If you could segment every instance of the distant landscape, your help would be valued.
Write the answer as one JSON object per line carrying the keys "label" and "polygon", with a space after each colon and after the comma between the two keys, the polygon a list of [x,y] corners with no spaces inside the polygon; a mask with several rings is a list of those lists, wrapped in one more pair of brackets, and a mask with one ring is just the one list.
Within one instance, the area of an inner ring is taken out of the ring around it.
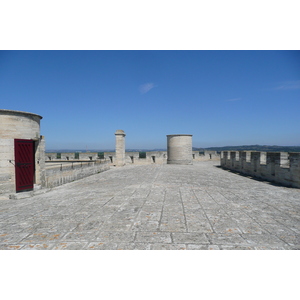
{"label": "distant landscape", "polygon": [[[199,148],[193,147],[193,151],[219,151],[217,152],[226,151],[251,151],[274,152],[300,152],[300,146],[280,146],[272,145],[274,146],[266,145],[243,145],[241,146],[227,146],[219,147]],[[107,149],[103,150],[95,149],[90,150],[74,149],[49,149],[51,150],[46,150],[46,153],[59,152],[65,153],[68,152],[72,153],[73,152],[78,152],[82,153],[89,152],[113,152],[116,150],[114,149]],[[142,152],[161,151],[165,151],[168,149],[126,149],[126,152]]]}

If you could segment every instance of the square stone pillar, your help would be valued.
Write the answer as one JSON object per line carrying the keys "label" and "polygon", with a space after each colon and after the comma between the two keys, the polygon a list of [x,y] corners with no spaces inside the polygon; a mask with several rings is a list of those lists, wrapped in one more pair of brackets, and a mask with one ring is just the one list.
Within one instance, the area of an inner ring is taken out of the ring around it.
{"label": "square stone pillar", "polygon": [[115,152],[116,152],[115,162],[116,166],[124,166],[125,164],[125,137],[126,135],[124,131],[122,130],[118,130],[115,132],[116,140],[116,148]]}

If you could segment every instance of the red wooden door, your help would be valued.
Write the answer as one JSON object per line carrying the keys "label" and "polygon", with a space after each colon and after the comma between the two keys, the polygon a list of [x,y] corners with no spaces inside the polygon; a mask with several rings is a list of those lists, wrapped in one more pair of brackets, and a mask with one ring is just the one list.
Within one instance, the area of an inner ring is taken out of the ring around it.
{"label": "red wooden door", "polygon": [[31,140],[15,139],[14,143],[15,149],[15,164],[16,186],[16,190],[17,192],[25,190],[33,190],[35,168],[34,161],[34,141]]}

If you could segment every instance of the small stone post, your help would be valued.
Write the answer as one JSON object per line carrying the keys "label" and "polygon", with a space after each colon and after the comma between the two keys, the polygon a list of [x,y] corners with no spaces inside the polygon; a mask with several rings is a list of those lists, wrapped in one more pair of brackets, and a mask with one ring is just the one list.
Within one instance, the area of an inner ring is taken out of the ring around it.
{"label": "small stone post", "polygon": [[116,166],[124,166],[125,164],[125,137],[126,135],[124,131],[122,130],[118,130],[115,132],[116,140],[116,146],[115,155],[116,153],[115,162]]}

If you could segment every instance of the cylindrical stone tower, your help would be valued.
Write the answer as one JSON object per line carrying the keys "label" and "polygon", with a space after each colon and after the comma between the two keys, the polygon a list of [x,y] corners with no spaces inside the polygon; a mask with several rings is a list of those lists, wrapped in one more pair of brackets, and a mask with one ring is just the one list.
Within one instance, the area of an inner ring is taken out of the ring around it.
{"label": "cylindrical stone tower", "polygon": [[34,187],[45,185],[45,141],[42,135],[40,137],[40,121],[42,117],[36,114],[25,112],[0,109],[0,181],[0,194],[8,194],[30,190],[34,190]]}
{"label": "cylindrical stone tower", "polygon": [[192,135],[186,134],[176,134],[174,135],[167,135],[167,164],[177,164],[188,165],[193,164],[192,155]]}
{"label": "cylindrical stone tower", "polygon": [[116,153],[115,162],[116,166],[124,166],[125,164],[125,137],[126,135],[124,131],[122,130],[118,130],[115,132],[116,140],[116,144],[115,155]]}

